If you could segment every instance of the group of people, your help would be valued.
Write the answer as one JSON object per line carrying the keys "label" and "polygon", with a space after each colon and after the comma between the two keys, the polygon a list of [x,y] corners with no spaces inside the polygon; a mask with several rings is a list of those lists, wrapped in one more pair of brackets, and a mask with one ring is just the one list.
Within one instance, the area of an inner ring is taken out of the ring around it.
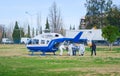
{"label": "group of people", "polygon": [[[85,51],[85,47],[84,44],[81,44],[71,43],[67,46],[68,48],[68,55],[71,56],[75,56],[77,51],[78,51],[79,56],[83,56]],[[93,52],[96,57],[96,46],[94,42],[93,41],[90,47],[91,49],[91,57],[93,54]],[[63,54],[63,50],[66,49],[63,43],[59,46],[60,54],[61,57]]]}
{"label": "group of people", "polygon": [[[69,56],[73,56],[76,55],[77,50],[79,54],[81,56],[85,55],[84,54],[85,48],[84,44],[79,44],[71,43],[67,46],[68,48],[68,54]],[[63,49],[66,49],[64,45],[62,43],[59,47],[60,53],[60,57],[63,53]]]}

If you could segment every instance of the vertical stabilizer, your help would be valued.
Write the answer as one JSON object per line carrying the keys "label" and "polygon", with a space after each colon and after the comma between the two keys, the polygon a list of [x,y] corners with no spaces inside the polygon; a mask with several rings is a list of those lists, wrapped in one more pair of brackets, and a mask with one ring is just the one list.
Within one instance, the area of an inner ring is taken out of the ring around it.
{"label": "vertical stabilizer", "polygon": [[84,32],[80,32],[74,37],[73,41],[76,42],[78,42],[80,38],[83,33]]}

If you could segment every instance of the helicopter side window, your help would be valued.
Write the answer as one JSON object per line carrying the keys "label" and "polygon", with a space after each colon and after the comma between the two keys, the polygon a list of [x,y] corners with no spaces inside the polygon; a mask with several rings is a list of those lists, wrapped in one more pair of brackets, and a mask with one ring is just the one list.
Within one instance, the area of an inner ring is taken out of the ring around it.
{"label": "helicopter side window", "polygon": [[35,39],[34,42],[34,44],[39,44],[39,40],[37,39]]}
{"label": "helicopter side window", "polygon": [[48,39],[46,43],[47,43],[48,45],[49,41]]}
{"label": "helicopter side window", "polygon": [[41,40],[41,44],[45,44],[45,40]]}
{"label": "helicopter side window", "polygon": [[32,40],[29,40],[27,44],[32,44]]}
{"label": "helicopter side window", "polygon": [[27,44],[39,44],[39,40],[37,39],[33,39],[29,40]]}
{"label": "helicopter side window", "polygon": [[36,44],[39,44],[39,40],[37,40]]}

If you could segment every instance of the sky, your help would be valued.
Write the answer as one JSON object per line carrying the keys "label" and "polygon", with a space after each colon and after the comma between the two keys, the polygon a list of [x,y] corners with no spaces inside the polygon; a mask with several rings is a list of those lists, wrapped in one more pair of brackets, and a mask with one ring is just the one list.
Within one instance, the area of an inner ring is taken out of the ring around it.
{"label": "sky", "polygon": [[[6,27],[10,27],[14,25],[16,20],[17,22],[18,20],[18,24],[23,27],[25,27],[26,24],[29,24],[33,26],[31,27],[36,27],[37,25],[37,16],[39,13],[41,20],[41,24],[43,28],[44,29],[46,21],[46,18],[49,16],[50,12],[50,7],[52,6],[53,2],[56,2],[58,8],[60,9],[62,18],[63,19],[63,23],[65,27],[65,29],[69,29],[70,25],[73,26],[75,25],[76,28],[78,28],[79,24],[81,18],[85,16],[86,12],[86,9],[84,5],[86,1],[87,0],[0,0],[0,24],[2,24],[6,26]],[[113,4],[120,5],[120,0],[113,0]]]}

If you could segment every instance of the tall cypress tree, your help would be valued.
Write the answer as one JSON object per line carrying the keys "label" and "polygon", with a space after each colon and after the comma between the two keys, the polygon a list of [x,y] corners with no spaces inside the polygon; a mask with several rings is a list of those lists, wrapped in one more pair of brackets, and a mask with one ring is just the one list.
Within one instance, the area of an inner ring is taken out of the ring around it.
{"label": "tall cypress tree", "polygon": [[31,37],[30,34],[30,26],[28,24],[28,32],[27,37],[30,38]]}
{"label": "tall cypress tree", "polygon": [[32,32],[32,36],[33,38],[35,34],[34,29],[33,27]]}
{"label": "tall cypress tree", "polygon": [[47,17],[45,27],[45,31],[43,32],[50,32],[50,28],[48,20],[48,19]]}
{"label": "tall cypress tree", "polygon": [[15,23],[15,25],[12,36],[13,38],[14,43],[20,43],[20,38],[21,40],[20,35],[20,31],[17,20]]}
{"label": "tall cypress tree", "polygon": [[48,17],[46,21],[46,25],[45,29],[50,29],[49,26]]}

